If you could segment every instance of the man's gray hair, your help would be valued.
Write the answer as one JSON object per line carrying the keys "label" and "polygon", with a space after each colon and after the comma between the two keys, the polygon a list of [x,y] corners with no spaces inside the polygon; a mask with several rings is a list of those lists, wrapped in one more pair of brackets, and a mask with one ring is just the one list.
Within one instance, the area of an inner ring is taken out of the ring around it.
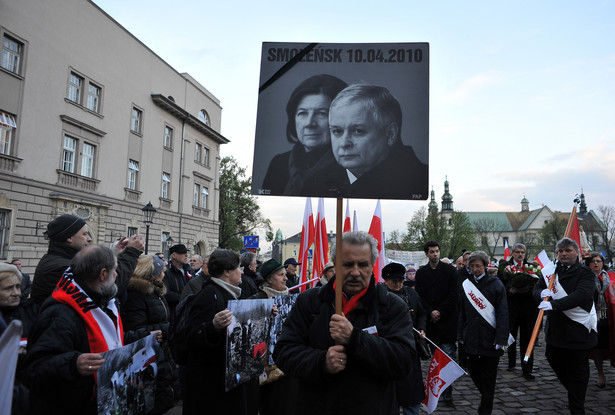
{"label": "man's gray hair", "polygon": [[512,248],[512,252],[513,251],[519,248],[526,252],[527,252],[527,249],[525,245],[521,243],[515,243]]}
{"label": "man's gray hair", "polygon": [[93,282],[98,278],[100,271],[104,269],[112,273],[116,265],[116,256],[114,250],[108,247],[101,245],[90,245],[80,250],[73,258],[70,264],[71,272],[72,270],[74,276],[86,282]]}
{"label": "man's gray hair", "polygon": [[252,252],[244,252],[244,253],[240,255],[240,267],[244,268],[250,266],[256,256],[256,254]]}
{"label": "man's gray hair", "polygon": [[[366,232],[362,231],[354,231],[352,232],[346,232],[342,234],[342,244],[346,243],[346,244],[363,246],[361,245],[369,244],[371,249],[372,254],[371,263],[374,265],[378,257],[378,243],[376,239],[371,235]],[[336,242],[334,241],[331,247],[331,259],[335,262],[336,252]]]}
{"label": "man's gray hair", "polygon": [[470,255],[468,259],[468,266],[472,261],[479,260],[483,263],[485,267],[487,267],[489,263],[489,258],[487,254],[485,252],[481,251],[475,251],[470,254]]}
{"label": "man's gray hair", "polygon": [[579,247],[576,241],[570,238],[566,237],[564,237],[557,242],[556,247],[556,251],[560,249],[565,249],[563,248],[572,247],[578,254],[579,250]]}

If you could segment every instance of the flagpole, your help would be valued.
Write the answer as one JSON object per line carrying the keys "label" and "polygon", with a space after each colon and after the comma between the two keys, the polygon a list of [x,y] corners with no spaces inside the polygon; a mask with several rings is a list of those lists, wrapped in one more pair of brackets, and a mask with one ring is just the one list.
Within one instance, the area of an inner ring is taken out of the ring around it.
{"label": "flagpole", "polygon": [[[446,356],[457,366],[467,375],[468,373],[452,358],[448,355],[437,345],[426,336],[422,338],[424,338],[442,353]],[[420,335],[422,333],[414,327],[413,328],[413,329],[416,333]]]}
{"label": "flagpole", "polygon": [[343,210],[343,198],[337,198],[336,221],[336,246],[335,259],[336,257],[335,266],[336,281],[335,292],[335,306],[336,314],[342,315],[342,287],[343,283],[342,266],[341,256],[342,234],[342,228],[343,222],[342,218]]}
{"label": "flagpole", "polygon": [[[531,355],[537,338],[539,333],[540,328],[544,315],[544,311],[542,308],[539,312],[526,352],[523,360],[526,364],[529,360]],[[577,201],[575,198],[573,209],[570,216],[564,236],[567,237],[570,235],[575,218],[576,218]],[[555,273],[551,278],[548,285],[547,289],[552,290],[555,280]],[[545,297],[542,301],[547,301],[549,297]]]}

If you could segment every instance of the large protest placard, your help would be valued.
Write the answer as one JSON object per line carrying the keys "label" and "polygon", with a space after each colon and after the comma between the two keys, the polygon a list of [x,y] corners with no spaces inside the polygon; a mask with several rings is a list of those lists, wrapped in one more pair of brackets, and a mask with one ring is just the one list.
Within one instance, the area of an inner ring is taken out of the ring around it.
{"label": "large protest placard", "polygon": [[349,44],[315,43],[279,43],[263,42],[252,182],[252,195],[272,195],[426,200],[428,196],[429,122],[429,43]]}
{"label": "large protest placard", "polygon": [[272,316],[273,299],[256,299],[252,300],[230,300],[227,305],[228,309],[233,312],[232,322],[227,328],[225,388],[227,391],[246,381],[259,377],[263,372],[267,354],[267,343]]}
{"label": "large protest placard", "polygon": [[97,373],[98,378],[97,387],[98,415],[124,414],[141,415],[153,410],[155,398],[155,384],[158,373],[158,363],[161,359],[162,353],[160,346],[156,339],[156,333],[119,348],[108,351],[103,354],[105,362]]}
{"label": "large protest placard", "polygon": [[260,384],[270,383],[278,379],[282,374],[281,370],[277,368],[273,359],[273,352],[280,334],[281,334],[283,325],[287,318],[290,311],[294,305],[299,294],[292,294],[288,295],[277,296],[273,298],[278,310],[278,315],[273,318],[269,334],[268,351],[268,357],[263,374],[260,378]]}

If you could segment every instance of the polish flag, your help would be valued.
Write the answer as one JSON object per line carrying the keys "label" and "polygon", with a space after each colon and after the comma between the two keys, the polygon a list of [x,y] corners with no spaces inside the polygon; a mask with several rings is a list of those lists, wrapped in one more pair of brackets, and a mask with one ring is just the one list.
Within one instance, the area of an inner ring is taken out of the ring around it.
{"label": "polish flag", "polygon": [[434,353],[426,380],[424,384],[425,392],[425,398],[421,404],[429,415],[436,409],[439,398],[444,390],[454,382],[458,378],[466,372],[447,355],[438,348],[437,348]]}
{"label": "polish flag", "polygon": [[321,274],[327,261],[327,257],[329,249],[328,244],[328,237],[327,233],[324,209],[324,198],[319,198],[317,215],[315,223],[315,241],[314,264],[314,276],[318,278]]}
{"label": "polish flag", "polygon": [[[307,281],[308,259],[308,253],[310,248],[314,242],[315,232],[313,216],[311,204],[311,198],[307,197],[304,214],[298,259],[301,264],[300,277],[300,282],[303,283]],[[305,291],[305,285],[302,285],[301,291]]]}
{"label": "polish flag", "polygon": [[346,209],[344,222],[343,225],[343,232],[350,232],[351,230],[350,214],[349,207],[349,199],[347,199]]}
{"label": "polish flag", "polygon": [[578,245],[579,249],[579,256],[582,256],[581,242],[579,226],[577,214],[577,201],[575,200],[574,206],[571,213],[567,226],[564,236],[572,239],[576,241]]}
{"label": "polish flag", "polygon": [[353,228],[352,231],[356,231],[355,232],[359,230],[357,217],[356,210],[354,212],[353,224]]}
{"label": "polish flag", "polygon": [[506,238],[505,240],[504,258],[507,262],[511,256],[510,250],[509,248],[508,241]]}
{"label": "polish flag", "polygon": [[373,273],[375,277],[377,283],[385,281],[381,278],[382,270],[386,264],[385,252],[382,228],[382,220],[381,207],[380,200],[378,200],[376,208],[368,233],[373,236],[378,242],[378,256],[373,268]]}
{"label": "polish flag", "polygon": [[552,262],[549,258],[545,250],[543,250],[536,256],[537,257],[533,260],[539,262],[539,263],[542,269],[543,268],[548,264]]}

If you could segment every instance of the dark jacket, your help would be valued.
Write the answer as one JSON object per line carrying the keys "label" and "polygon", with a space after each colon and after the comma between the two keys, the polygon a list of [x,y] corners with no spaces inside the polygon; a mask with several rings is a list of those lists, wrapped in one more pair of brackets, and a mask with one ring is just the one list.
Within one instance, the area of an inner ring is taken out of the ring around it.
{"label": "dark jacket", "polygon": [[164,277],[163,281],[167,289],[165,297],[170,308],[172,317],[176,306],[180,300],[183,289],[193,276],[192,269],[189,264],[183,264],[184,273],[171,262],[170,262]]}
{"label": "dark jacket", "polygon": [[346,170],[338,164],[332,153],[324,157],[318,164],[318,170],[307,179],[303,192],[296,195],[330,197],[341,197],[395,199],[425,199],[428,194],[428,166],[420,161],[411,147],[398,144],[393,146],[387,158],[357,179],[354,183],[350,184]]}
{"label": "dark jacket", "polygon": [[[299,379],[302,391],[318,391],[313,399],[307,399],[298,403],[298,413],[303,414],[347,414],[360,415],[399,414],[399,408],[395,394],[395,381],[405,379],[409,374],[414,361],[412,356],[415,352],[411,318],[406,306],[397,296],[387,293],[386,288],[375,286],[373,276],[369,288],[357,307],[347,317],[354,327],[349,343],[346,347],[348,359],[345,370],[335,375],[327,374],[325,368],[326,351],[335,344],[329,333],[329,322],[335,310],[335,294],[332,283],[320,287],[307,290],[299,295],[284,325],[273,354],[274,361],[283,372]],[[376,326],[378,335],[369,334],[362,329]]]}
{"label": "dark jacket", "polygon": [[[419,356],[415,353],[413,356],[413,364],[409,375],[406,379],[396,382],[396,393],[399,405],[407,407],[419,405],[425,399],[424,384],[422,374],[421,364]],[[425,330],[426,324],[426,315],[418,295],[415,290],[404,285],[401,290],[397,292],[389,290],[392,293],[400,297],[408,306],[414,327],[418,330]]]}
{"label": "dark jacket", "polygon": [[121,304],[125,303],[127,298],[127,292],[126,290],[129,282],[135,269],[139,258],[143,251],[141,251],[133,247],[127,247],[117,256],[117,264],[118,262],[116,284],[118,288],[117,298]]}
{"label": "dark jacket", "polygon": [[461,310],[459,319],[460,335],[464,343],[465,353],[468,355],[474,355],[495,357],[503,355],[503,349],[495,350],[495,344],[505,345],[508,343],[509,333],[508,311],[505,287],[498,277],[485,274],[477,283],[473,276],[466,279],[474,285],[493,306],[495,310],[496,328],[492,327],[478,312],[471,303],[462,288]]}
{"label": "dark jacket", "polygon": [[79,251],[66,243],[50,240],[49,247],[47,252],[40,260],[35,270],[33,284],[32,282],[31,297],[32,301],[40,305],[51,295],[57,284],[64,272],[70,265],[72,258]]}
{"label": "dark jacket", "polygon": [[[548,344],[561,348],[577,350],[586,350],[595,347],[597,343],[597,333],[593,330],[589,331],[585,326],[568,318],[563,311],[579,307],[588,312],[590,311],[594,302],[594,297],[596,290],[593,272],[586,266],[578,262],[567,268],[558,262],[556,269],[559,283],[568,295],[560,299],[550,299],[553,310],[546,312],[547,320],[545,326],[545,339]],[[547,287],[544,278],[540,278],[533,290],[534,300],[541,302],[540,292]]]}
{"label": "dark jacket", "polygon": [[7,325],[14,320],[20,320],[22,323],[22,338],[28,338],[35,321],[38,317],[38,313],[40,306],[29,299],[22,299],[20,303],[17,307],[12,307],[0,308],[0,316],[3,318]]}
{"label": "dark jacket", "polygon": [[26,299],[29,298],[31,291],[32,287],[32,283],[30,275],[22,272],[21,290],[22,298]]}
{"label": "dark jacket", "polygon": [[202,288],[205,283],[210,277],[201,272],[194,277],[187,283],[182,291],[180,300],[182,300],[186,297],[190,295],[198,293]]}
{"label": "dark jacket", "polygon": [[189,346],[185,373],[183,409],[183,415],[194,414],[223,415],[231,414],[235,415],[256,414],[258,410],[258,405],[251,397],[251,393],[256,393],[258,386],[258,380],[242,383],[225,393],[226,347],[226,330],[215,330],[213,323],[213,319],[216,313],[225,309],[229,300],[233,299],[230,293],[218,286],[214,282],[208,281],[193,300],[188,319],[188,342]]}
{"label": "dark jacket", "polygon": [[[429,264],[422,267],[417,271],[415,279],[415,288],[420,297],[427,316],[427,322],[426,331],[429,338],[435,343],[440,345],[444,343],[454,343],[457,339],[458,308],[457,304],[459,297],[459,285],[455,268],[440,261],[434,270]],[[430,316],[433,310],[439,310],[441,314],[440,320],[436,323],[432,322]]]}
{"label": "dark jacket", "polygon": [[[20,375],[23,381],[30,390],[30,414],[73,414],[77,415],[98,414],[95,396],[95,380],[93,375],[83,376],[78,373],[76,363],[79,354],[90,352],[86,328],[82,319],[74,309],[50,297],[42,305],[39,316],[32,329],[28,342],[28,352],[25,359],[24,368]],[[86,284],[79,282],[81,286],[95,303],[99,303],[100,295],[88,289]]]}
{"label": "dark jacket", "polygon": [[241,290],[241,298],[249,298],[256,294],[259,290],[253,278],[242,272],[241,278],[241,282],[240,286]]}
{"label": "dark jacket", "polygon": [[158,286],[153,281],[132,277],[129,282],[127,288],[127,300],[122,309],[121,315],[124,329],[124,343],[128,344],[145,337],[155,330],[162,330],[163,340],[161,344],[163,355],[158,357],[158,373],[156,382],[155,401],[155,406],[148,414],[161,414],[166,412],[175,405],[174,400],[173,381],[175,377],[175,365],[171,358],[171,353],[167,341],[169,334],[169,323],[170,311],[163,294],[164,285]]}
{"label": "dark jacket", "polygon": [[[295,274],[291,274],[287,272],[286,275],[287,278],[286,285],[289,288],[297,286],[300,282],[300,276]],[[296,294],[300,292],[300,288],[296,288],[290,291],[291,294]]]}

